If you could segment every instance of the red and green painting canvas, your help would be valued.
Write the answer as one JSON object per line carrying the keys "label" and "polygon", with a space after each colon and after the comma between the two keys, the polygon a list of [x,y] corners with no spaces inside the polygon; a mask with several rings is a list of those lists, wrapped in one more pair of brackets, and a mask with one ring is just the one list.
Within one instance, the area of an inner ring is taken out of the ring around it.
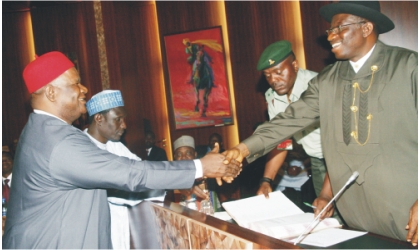
{"label": "red and green painting canvas", "polygon": [[169,74],[176,129],[180,129],[207,126],[220,126],[233,124],[225,62],[225,55],[222,38],[221,27],[214,27],[212,28],[164,36],[168,70]]}

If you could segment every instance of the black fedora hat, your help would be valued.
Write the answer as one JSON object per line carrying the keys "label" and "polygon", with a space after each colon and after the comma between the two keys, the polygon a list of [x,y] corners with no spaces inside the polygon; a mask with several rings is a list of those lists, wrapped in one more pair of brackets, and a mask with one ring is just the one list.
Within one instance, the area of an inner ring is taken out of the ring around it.
{"label": "black fedora hat", "polygon": [[338,1],[340,2],[330,4],[322,7],[319,10],[320,15],[328,22],[332,22],[331,21],[334,15],[342,13],[352,14],[353,15],[368,19],[372,22],[377,26],[378,32],[380,34],[393,30],[395,26],[392,20],[380,12],[380,5],[378,1]]}

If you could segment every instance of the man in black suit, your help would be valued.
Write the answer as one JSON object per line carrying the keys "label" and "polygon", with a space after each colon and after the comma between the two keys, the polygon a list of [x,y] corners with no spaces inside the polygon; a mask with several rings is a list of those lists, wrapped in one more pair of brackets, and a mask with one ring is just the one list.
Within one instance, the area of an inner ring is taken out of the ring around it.
{"label": "man in black suit", "polygon": [[165,150],[159,147],[155,146],[156,141],[155,136],[155,134],[151,131],[146,131],[145,136],[145,145],[147,153],[146,154],[146,160],[151,161],[168,161],[167,156]]}

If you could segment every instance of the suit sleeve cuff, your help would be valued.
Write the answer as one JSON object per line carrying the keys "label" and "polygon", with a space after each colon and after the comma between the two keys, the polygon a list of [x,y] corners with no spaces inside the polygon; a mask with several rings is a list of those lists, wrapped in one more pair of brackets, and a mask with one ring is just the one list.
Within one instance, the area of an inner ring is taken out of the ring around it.
{"label": "suit sleeve cuff", "polygon": [[202,164],[200,160],[198,159],[194,159],[196,160],[192,160],[194,161],[194,166],[195,164],[196,170],[195,179],[200,178],[204,177],[203,176],[203,173]]}

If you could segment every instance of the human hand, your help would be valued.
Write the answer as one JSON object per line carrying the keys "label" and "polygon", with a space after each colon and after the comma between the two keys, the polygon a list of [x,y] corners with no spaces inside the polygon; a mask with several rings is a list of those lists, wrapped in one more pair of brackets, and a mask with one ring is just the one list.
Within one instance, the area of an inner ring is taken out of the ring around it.
{"label": "human hand", "polygon": [[411,208],[410,211],[408,224],[406,226],[406,230],[408,230],[407,236],[406,238],[407,242],[411,242],[413,246],[417,246],[418,242],[418,200],[416,200],[416,201]]}
{"label": "human hand", "polygon": [[[225,156],[224,164],[229,164],[236,161],[237,162],[241,163],[245,157],[249,154],[249,152],[247,148],[244,144],[240,143],[240,144],[233,148],[225,151],[221,154]],[[232,182],[234,178],[230,177],[222,177],[224,178],[216,178],[216,181],[219,186],[223,185],[222,179],[227,183],[231,183]],[[242,163],[241,166],[242,168]]]}
{"label": "human hand", "polygon": [[226,182],[227,183],[233,183],[231,182],[235,179],[232,177],[223,177],[221,178],[216,178],[216,181],[219,186],[221,186],[223,184],[222,180]]}
{"label": "human hand", "polygon": [[196,195],[197,198],[206,199],[208,199],[209,198],[208,193],[204,192],[198,185],[194,185],[191,189],[191,192]]}
{"label": "human hand", "polygon": [[260,187],[257,192],[257,196],[258,195],[264,194],[265,198],[269,199],[269,193],[273,191],[272,190],[270,183],[266,182],[262,182]]}
{"label": "human hand", "polygon": [[[315,199],[312,205],[316,206],[318,208],[314,209],[314,216],[316,217],[321,212],[331,199],[331,198],[324,196],[320,195],[319,197]],[[320,219],[324,219],[325,218],[330,217],[333,215],[334,209],[333,205],[330,205],[324,212],[320,217]]]}
{"label": "human hand", "polygon": [[225,164],[229,164],[232,160],[235,160],[239,162],[242,162],[245,156],[246,157],[249,153],[249,152],[245,144],[244,144],[241,143],[236,146],[221,153],[225,156],[225,160],[224,162]]}
{"label": "human hand", "polygon": [[[225,159],[224,155],[218,153],[219,151],[219,144],[215,142],[215,147],[208,153],[204,157],[200,159],[203,169],[203,176],[209,178],[226,177],[230,177],[223,179],[229,180],[235,178],[239,174],[242,169],[242,164],[234,159],[227,163],[225,163]],[[219,186],[221,184],[218,182]]]}
{"label": "human hand", "polygon": [[178,191],[180,192],[181,196],[183,196],[188,199],[188,197],[190,197],[192,193],[192,189],[193,191],[192,187],[191,189],[179,189]]}

